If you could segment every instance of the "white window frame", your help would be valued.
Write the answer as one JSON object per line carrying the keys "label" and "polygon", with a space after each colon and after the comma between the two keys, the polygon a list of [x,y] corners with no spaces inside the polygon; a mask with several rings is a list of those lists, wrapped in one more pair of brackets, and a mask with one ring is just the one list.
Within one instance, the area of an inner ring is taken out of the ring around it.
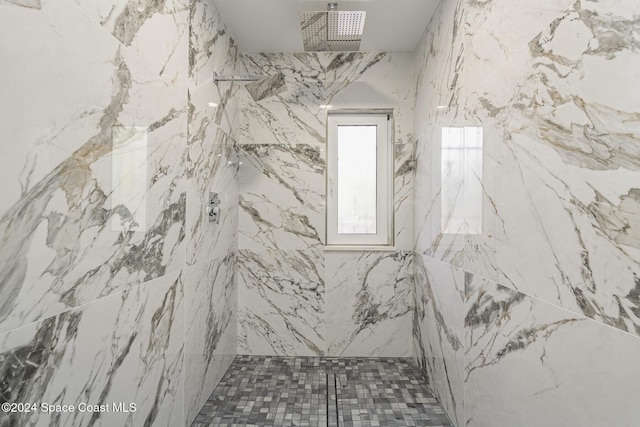
{"label": "white window frame", "polygon": [[[393,117],[391,112],[330,112],[327,116],[327,224],[327,246],[384,246],[389,247],[393,246],[393,193],[393,166],[394,162],[392,141]],[[377,234],[338,234],[338,196],[337,191],[338,165],[338,129],[339,125],[350,125],[377,126],[376,150],[377,154],[377,204],[376,208]]]}

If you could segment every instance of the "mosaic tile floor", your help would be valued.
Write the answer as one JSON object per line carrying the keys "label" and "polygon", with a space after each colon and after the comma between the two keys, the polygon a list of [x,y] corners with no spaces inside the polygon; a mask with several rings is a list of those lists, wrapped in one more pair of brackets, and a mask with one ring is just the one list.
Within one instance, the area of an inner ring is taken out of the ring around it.
{"label": "mosaic tile floor", "polygon": [[438,402],[425,385],[423,377],[409,359],[395,358],[339,358],[238,356],[235,360],[194,422],[192,427],[269,426],[318,426],[339,427],[452,426]]}

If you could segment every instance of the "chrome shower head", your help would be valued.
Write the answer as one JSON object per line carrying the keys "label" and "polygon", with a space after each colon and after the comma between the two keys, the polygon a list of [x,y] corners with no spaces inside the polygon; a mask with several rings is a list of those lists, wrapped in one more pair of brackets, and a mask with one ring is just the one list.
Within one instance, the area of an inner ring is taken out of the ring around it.
{"label": "chrome shower head", "polygon": [[245,88],[256,102],[260,101],[268,97],[277,95],[283,92],[287,89],[285,83],[285,78],[283,73],[280,72],[272,76],[247,84]]}
{"label": "chrome shower head", "polygon": [[337,11],[337,3],[328,3],[328,11],[308,12],[301,12],[301,27],[305,51],[358,51],[361,43],[366,15],[366,11]]}

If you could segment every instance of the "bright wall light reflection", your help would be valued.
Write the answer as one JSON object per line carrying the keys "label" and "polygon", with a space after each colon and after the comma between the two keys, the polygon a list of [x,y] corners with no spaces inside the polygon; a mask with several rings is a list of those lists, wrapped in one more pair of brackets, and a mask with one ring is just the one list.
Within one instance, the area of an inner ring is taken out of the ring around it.
{"label": "bright wall light reflection", "polygon": [[111,159],[112,163],[112,192],[111,196],[112,206],[116,213],[111,227],[113,231],[145,231],[147,227],[147,194],[146,190],[147,176],[147,127],[114,127],[113,132],[113,147]]}
{"label": "bright wall light reflection", "polygon": [[447,234],[482,234],[482,191],[483,157],[483,129],[479,127],[442,127],[441,161],[441,232]]}

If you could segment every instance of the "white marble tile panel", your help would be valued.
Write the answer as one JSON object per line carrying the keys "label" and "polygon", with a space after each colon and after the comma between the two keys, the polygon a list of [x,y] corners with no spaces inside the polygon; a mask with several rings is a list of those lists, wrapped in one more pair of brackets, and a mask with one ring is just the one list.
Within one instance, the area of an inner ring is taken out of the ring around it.
{"label": "white marble tile panel", "polygon": [[465,84],[468,93],[476,88],[501,66],[512,58],[519,50],[528,48],[527,44],[540,32],[562,14],[575,0],[546,0],[533,3],[526,0],[499,0],[488,2],[468,2],[465,11]]}
{"label": "white marble tile panel", "polygon": [[185,409],[186,425],[190,425],[219,382],[237,353],[237,314],[238,300],[236,275],[237,269],[237,253],[230,253],[225,256],[187,268],[185,275],[185,324],[188,325],[185,331]]}
{"label": "white marble tile panel", "polygon": [[[238,94],[240,100],[243,117],[238,136],[240,144],[281,144],[288,145],[305,144],[323,148],[325,144],[325,124],[324,120],[326,112],[320,106],[328,103],[325,89],[321,83],[309,84],[286,80],[285,84],[286,90],[279,94],[266,97],[257,102],[253,100],[245,88],[239,89]],[[271,76],[273,75],[263,71],[260,75]]]}
{"label": "white marble tile panel", "polygon": [[277,250],[259,251],[239,250],[239,259],[238,298],[239,303],[238,312],[239,320],[238,353],[245,354],[294,356],[318,356],[324,354],[325,342],[324,260],[322,252],[318,250]]}
{"label": "white marble tile panel", "polygon": [[[14,42],[1,44],[0,55],[6,64],[0,71],[0,77],[7,83],[3,91],[3,102],[0,106],[0,137],[3,142],[3,154],[0,160],[0,177],[3,183],[0,193],[0,215],[2,215],[41,180],[96,133],[99,121],[112,101],[113,84],[96,84],[96,82],[110,82],[117,66],[118,43],[99,28],[73,5],[67,2],[43,1],[34,8],[22,7],[16,4],[3,4],[0,18],[5,38]],[[42,49],[42,39],[48,39],[50,48]],[[83,34],[82,40],[78,39],[77,34]]]}
{"label": "white marble tile panel", "polygon": [[[76,405],[78,410],[56,414],[47,414],[41,411],[4,418],[10,423],[2,425],[92,425],[101,426],[124,425],[143,425],[174,426],[183,424],[183,405],[184,399],[182,379],[184,327],[183,283],[179,272],[169,275],[36,323],[0,335],[0,370],[3,380],[0,393],[6,401]],[[110,412],[99,414],[81,411],[77,405],[82,404],[109,405]],[[135,405],[135,411],[127,413],[114,412],[113,404],[122,403]]]}
{"label": "white marble tile panel", "polygon": [[[495,239],[490,242],[495,251],[495,263],[485,270],[498,270],[500,283],[635,334],[640,332],[637,295],[640,255],[636,223],[637,211],[636,194],[640,184],[640,157],[634,141],[640,133],[640,122],[633,116],[640,106],[634,97],[626,95],[635,92],[638,85],[628,64],[638,59],[631,33],[639,24],[635,18],[621,15],[611,2],[577,2],[530,43],[531,49],[518,53],[474,94],[470,109],[494,135],[488,139],[496,165],[492,198],[496,208]],[[615,35],[619,41],[612,44],[610,39]]]}
{"label": "white marble tile panel", "polygon": [[[211,2],[201,1],[191,1],[190,6],[189,60],[189,85],[191,89],[202,86],[207,87],[212,83],[213,72],[219,75],[233,75],[238,67],[238,48],[228,32],[215,5]],[[228,88],[230,84],[221,87]]]}
{"label": "white marble tile panel", "polygon": [[415,266],[415,304],[413,326],[413,357],[426,376],[429,386],[434,392],[451,420],[457,425],[464,425],[464,341],[463,317],[464,313],[464,290],[465,272],[450,265],[416,253]]}
{"label": "white marble tile panel", "polygon": [[477,278],[466,282],[465,349],[465,425],[475,426],[498,425],[534,426],[541,425],[579,425],[590,426],[613,425],[634,425],[640,415],[640,411],[635,403],[635,391],[639,378],[638,372],[635,368],[640,350],[640,339],[631,335],[499,285]]}
{"label": "white marble tile panel", "polygon": [[[187,206],[186,227],[188,231],[187,263],[191,265],[220,256],[237,249],[238,229],[238,156],[235,142],[222,130],[214,126],[210,126],[205,129],[197,127],[197,123],[192,123],[193,134],[190,135],[190,141],[186,160],[188,173],[187,186]],[[209,222],[206,206],[210,191],[217,193],[220,201],[221,218],[219,223]],[[204,121],[201,126],[206,127]]]}
{"label": "white marble tile panel", "polygon": [[395,239],[394,244],[397,249],[403,251],[409,251],[413,249],[413,239],[414,187],[415,165],[414,156],[414,141],[411,140],[406,143],[403,142],[394,144],[395,166],[394,189],[394,225]]}
{"label": "white marble tile panel", "polygon": [[430,134],[430,125],[436,120],[446,114],[449,120],[455,119],[455,123],[464,116],[464,100],[463,96],[464,82],[464,10],[466,2],[462,0],[442,1],[435,12],[423,36],[416,49],[415,63],[414,118],[414,133],[416,140]]}
{"label": "white marble tile panel", "polygon": [[240,192],[240,248],[253,250],[274,249],[284,250],[320,248],[324,240],[325,204],[325,180],[324,176],[325,162],[323,153],[314,146],[300,144],[295,146],[275,145],[259,145],[241,145]]}
{"label": "white marble tile panel", "polygon": [[325,253],[326,272],[326,302],[327,356],[346,357],[407,357],[411,355],[411,329],[413,302],[412,297],[412,254],[408,252],[330,252]]}
{"label": "white marble tile panel", "polygon": [[[33,163],[33,151],[23,159],[19,153],[9,156],[16,164],[25,161],[26,169],[38,172],[22,176],[22,189],[0,217],[0,242],[13,251],[0,251],[1,332],[9,330],[182,268],[184,261],[184,172],[181,161],[186,124],[185,98],[177,95],[174,87],[148,72],[135,55],[120,49],[115,41],[71,4],[44,2],[41,9],[26,9],[15,6],[2,6],[8,11],[7,19],[28,19],[13,10],[35,15],[33,24],[60,42],[51,47],[78,69],[86,62],[87,81],[75,77],[77,69],[66,77],[75,84],[68,94],[51,92],[45,98],[54,96],[77,102],[74,109],[64,103],[53,103],[33,117],[40,123],[56,115],[56,135],[44,146],[55,147],[56,160],[49,164]],[[61,73],[66,73],[67,63],[52,61],[48,68],[51,75],[60,77],[59,86],[32,74],[12,74],[34,90],[33,96],[23,92],[23,98],[38,99],[37,88],[65,87]],[[25,37],[22,47],[36,51],[41,47],[41,41]],[[18,63],[38,65],[39,54]],[[88,46],[87,40],[96,41],[89,51],[81,52],[82,46]],[[77,39],[77,31],[85,35],[82,44]],[[108,96],[97,87],[107,87]],[[29,126],[17,119],[22,129]]]}
{"label": "white marble tile panel", "polygon": [[149,2],[133,0],[72,0],[90,17],[130,51],[141,59],[151,72],[171,82],[182,90],[186,87],[188,56],[189,15],[189,0],[171,0],[160,2]]}

